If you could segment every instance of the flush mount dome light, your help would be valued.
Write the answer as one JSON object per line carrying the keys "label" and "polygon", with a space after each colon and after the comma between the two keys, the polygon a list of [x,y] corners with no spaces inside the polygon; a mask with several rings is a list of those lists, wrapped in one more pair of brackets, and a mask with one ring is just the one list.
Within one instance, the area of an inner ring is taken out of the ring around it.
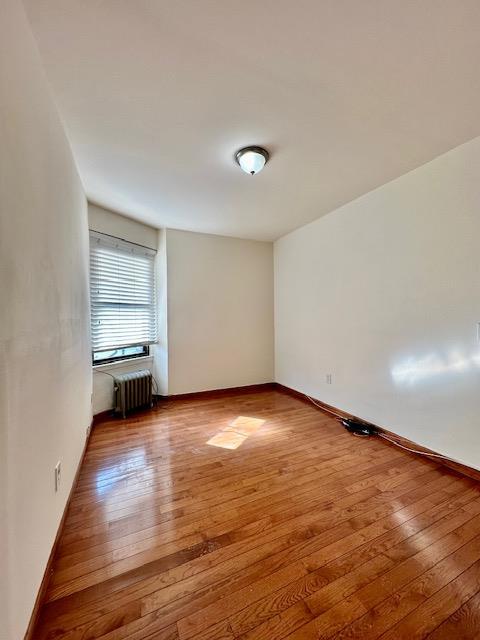
{"label": "flush mount dome light", "polygon": [[262,170],[269,158],[268,152],[263,148],[256,146],[251,146],[240,149],[235,155],[235,159],[243,171],[251,175],[254,175]]}

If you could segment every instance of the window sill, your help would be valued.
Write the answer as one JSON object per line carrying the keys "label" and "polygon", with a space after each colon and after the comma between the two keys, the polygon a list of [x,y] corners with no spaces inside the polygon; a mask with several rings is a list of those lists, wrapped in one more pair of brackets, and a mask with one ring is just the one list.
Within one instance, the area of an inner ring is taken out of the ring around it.
{"label": "window sill", "polygon": [[143,356],[137,357],[127,358],[113,362],[106,363],[102,364],[92,365],[93,370],[96,371],[96,370],[100,371],[113,368],[118,368],[131,365],[138,362],[138,363],[153,362],[153,355],[149,355],[147,356]]}

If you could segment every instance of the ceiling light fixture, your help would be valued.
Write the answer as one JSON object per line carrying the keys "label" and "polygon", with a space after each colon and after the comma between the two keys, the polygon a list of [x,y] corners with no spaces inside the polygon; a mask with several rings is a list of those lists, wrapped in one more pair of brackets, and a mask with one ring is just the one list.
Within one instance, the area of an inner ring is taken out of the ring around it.
{"label": "ceiling light fixture", "polygon": [[254,175],[262,170],[269,158],[269,153],[264,148],[256,146],[250,146],[240,149],[235,155],[235,159],[243,171],[251,175]]}

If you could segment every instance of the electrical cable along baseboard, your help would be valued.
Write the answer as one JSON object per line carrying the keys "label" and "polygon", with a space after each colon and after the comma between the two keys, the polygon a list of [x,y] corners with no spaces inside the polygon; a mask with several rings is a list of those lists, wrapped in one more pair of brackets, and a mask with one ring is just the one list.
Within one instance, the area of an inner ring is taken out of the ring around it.
{"label": "electrical cable along baseboard", "polygon": [[[381,428],[354,417],[347,417],[340,412],[338,412],[328,405],[319,402],[307,394],[301,394],[319,409],[332,415],[351,433],[355,436],[360,437],[368,437],[377,436],[406,451],[415,454],[430,458],[440,459],[442,461],[465,467],[463,464],[445,455],[406,446],[395,439],[393,435],[387,435]],[[473,469],[474,475],[478,470]],[[465,474],[471,476],[470,474]]]}

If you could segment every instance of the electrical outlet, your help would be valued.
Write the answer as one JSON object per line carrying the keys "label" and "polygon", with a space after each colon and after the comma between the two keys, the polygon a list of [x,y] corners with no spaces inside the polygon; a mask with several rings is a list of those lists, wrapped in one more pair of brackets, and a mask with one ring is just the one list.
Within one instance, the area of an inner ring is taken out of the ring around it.
{"label": "electrical outlet", "polygon": [[58,461],[54,469],[55,493],[56,492],[58,492],[60,487],[61,477],[61,461]]}
{"label": "electrical outlet", "polygon": [[327,373],[326,376],[326,383],[328,384],[332,384],[332,375],[331,373]]}

